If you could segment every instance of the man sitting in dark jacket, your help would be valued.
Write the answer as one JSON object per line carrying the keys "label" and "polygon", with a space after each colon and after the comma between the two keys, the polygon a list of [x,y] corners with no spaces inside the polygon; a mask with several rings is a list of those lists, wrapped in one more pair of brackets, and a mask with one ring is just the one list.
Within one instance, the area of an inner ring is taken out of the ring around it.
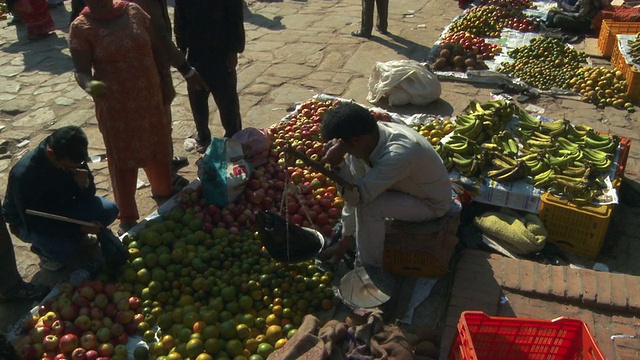
{"label": "man sitting in dark jacket", "polygon": [[[88,139],[82,130],[75,126],[66,126],[55,131],[16,163],[10,172],[3,209],[4,216],[12,233],[23,241],[31,244],[31,250],[41,258],[41,268],[55,272],[74,258],[83,243],[88,243],[88,234],[96,234],[101,245],[104,258],[111,266],[120,266],[126,258],[122,251],[122,245],[107,228],[117,217],[119,211],[115,203],[95,195],[96,189],[93,177],[86,162],[88,158]],[[27,214],[27,210],[62,216],[94,224],[81,225],[37,215]],[[102,266],[92,262],[87,269],[90,273],[94,273]]]}

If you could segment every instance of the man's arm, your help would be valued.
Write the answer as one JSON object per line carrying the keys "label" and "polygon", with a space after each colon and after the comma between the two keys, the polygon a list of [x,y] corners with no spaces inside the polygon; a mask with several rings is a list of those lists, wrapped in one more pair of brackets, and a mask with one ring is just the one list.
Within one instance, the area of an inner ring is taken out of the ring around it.
{"label": "man's arm", "polygon": [[227,14],[224,15],[228,22],[229,42],[230,47],[229,50],[238,54],[243,52],[245,48],[245,37],[243,9],[243,0],[231,0],[225,2]]}

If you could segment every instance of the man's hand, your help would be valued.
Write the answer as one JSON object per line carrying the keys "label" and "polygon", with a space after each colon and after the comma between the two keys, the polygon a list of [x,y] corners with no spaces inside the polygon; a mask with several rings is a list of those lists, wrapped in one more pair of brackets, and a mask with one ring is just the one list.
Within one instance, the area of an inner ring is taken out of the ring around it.
{"label": "man's hand", "polygon": [[195,73],[189,77],[185,78],[187,84],[187,88],[190,90],[205,90],[209,91],[208,87],[201,77],[197,71],[195,71]]}
{"label": "man's hand", "polygon": [[347,152],[347,146],[342,139],[330,139],[324,146],[324,155],[321,160],[329,165],[334,166],[342,163]]}
{"label": "man's hand", "polygon": [[102,224],[98,221],[93,221],[94,225],[92,226],[87,226],[81,225],[79,230],[83,233],[88,234],[96,234],[100,233],[103,229],[103,228]]}
{"label": "man's hand", "polygon": [[79,168],[72,170],[75,183],[80,187],[80,188],[85,189],[90,186],[90,180],[89,171],[86,169]]}

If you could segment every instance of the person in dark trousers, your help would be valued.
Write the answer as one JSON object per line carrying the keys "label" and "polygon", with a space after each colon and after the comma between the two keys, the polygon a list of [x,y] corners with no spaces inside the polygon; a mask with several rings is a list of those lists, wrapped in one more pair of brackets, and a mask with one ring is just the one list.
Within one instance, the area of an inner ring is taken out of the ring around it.
{"label": "person in dark trousers", "polygon": [[24,300],[40,301],[50,292],[51,288],[45,285],[37,284],[29,282],[25,282],[22,278],[17,267],[14,249],[10,234],[7,228],[2,212],[0,212],[0,273],[3,279],[0,283],[0,302]]}
{"label": "person in dark trousers", "polygon": [[377,9],[377,15],[376,29],[382,34],[388,34],[388,14],[389,0],[362,0],[361,26],[359,30],[352,32],[352,36],[367,38],[370,38],[372,34],[374,11],[374,2]]}
{"label": "person in dark trousers", "polygon": [[[96,235],[101,246],[103,257],[89,263],[86,269],[91,275],[95,275],[105,261],[114,269],[127,261],[126,247],[122,252],[123,245],[107,227],[114,222],[118,215],[119,210],[115,203],[109,200],[95,195],[96,189],[93,176],[86,162],[88,155],[88,140],[82,129],[76,126],[66,126],[56,130],[17,162],[10,171],[3,211],[11,233],[23,241],[31,244],[31,249],[41,259],[40,268],[51,271],[56,271],[64,266],[76,256],[83,245],[91,245],[90,233]],[[81,220],[87,224],[82,225],[34,214],[31,211]]]}
{"label": "person in dark trousers", "polygon": [[209,89],[187,89],[197,131],[196,138],[198,152],[204,152],[211,141],[211,132],[209,128],[209,95],[212,94],[219,111],[222,125],[225,131],[224,136],[229,138],[242,129],[237,88],[237,74],[236,69],[239,53],[243,53],[245,46],[245,32],[243,22],[243,0],[212,1],[208,0],[175,0],[174,31],[178,48],[187,55],[188,62],[197,70]]}
{"label": "person in dark trousers", "polygon": [[556,3],[558,7],[550,10],[547,15],[545,25],[550,28],[558,28],[568,33],[575,34],[585,34],[591,29],[593,17],[601,10],[610,6],[610,0],[578,0],[573,4],[560,0]]}

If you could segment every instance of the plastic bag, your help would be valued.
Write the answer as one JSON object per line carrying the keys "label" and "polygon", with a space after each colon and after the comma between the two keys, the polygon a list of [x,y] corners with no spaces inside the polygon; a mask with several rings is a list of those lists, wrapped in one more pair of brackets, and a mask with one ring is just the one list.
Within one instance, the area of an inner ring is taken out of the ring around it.
{"label": "plastic bag", "polygon": [[238,141],[232,139],[222,138],[213,138],[202,159],[202,164],[200,176],[207,205],[213,204],[219,207],[223,207],[232,202],[234,202],[243,191],[250,177],[252,169],[244,157],[242,146]]}
{"label": "plastic bag", "polygon": [[427,104],[439,98],[441,94],[441,85],[436,75],[429,71],[426,67],[415,61],[411,60],[395,60],[386,62],[377,62],[370,75],[369,82],[369,92],[366,100],[372,103],[376,103],[386,96],[390,106],[398,106],[405,105],[410,103],[415,105],[422,106]]}
{"label": "plastic bag", "polygon": [[266,163],[268,158],[270,145],[272,140],[266,130],[248,127],[243,129],[232,136],[231,139],[239,142],[242,146],[245,160],[254,168]]}
{"label": "plastic bag", "polygon": [[271,256],[277,261],[293,263],[311,259],[317,255],[324,245],[324,238],[321,233],[313,229],[299,226],[289,222],[281,216],[267,211],[261,211],[256,213],[256,224],[262,240],[265,247]]}

